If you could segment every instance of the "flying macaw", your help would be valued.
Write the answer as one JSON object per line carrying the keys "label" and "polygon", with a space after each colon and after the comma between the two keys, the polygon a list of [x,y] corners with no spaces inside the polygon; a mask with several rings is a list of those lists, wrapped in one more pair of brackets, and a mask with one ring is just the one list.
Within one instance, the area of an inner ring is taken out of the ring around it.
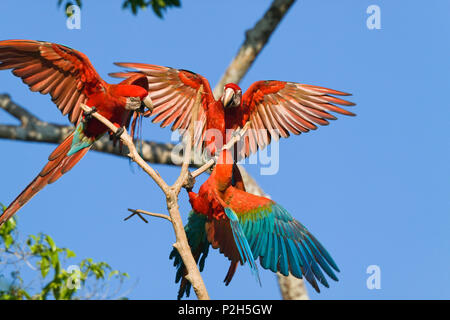
{"label": "flying macaw", "polygon": [[11,69],[13,74],[21,78],[24,83],[28,85],[31,91],[37,91],[43,94],[50,94],[52,100],[61,111],[63,115],[67,115],[76,128],[48,157],[49,161],[39,174],[9,206],[0,218],[0,226],[11,217],[26,203],[46,185],[54,182],[71,169],[86,153],[90,149],[94,142],[108,132],[108,128],[90,115],[84,115],[80,106],[81,102],[88,105],[115,124],[119,129],[118,133],[124,132],[122,127],[128,127],[134,115],[132,132],[138,115],[134,112],[152,106],[147,90],[148,86],[147,77],[140,75],[132,76],[118,84],[109,84],[102,80],[84,54],[68,47],[54,43],[29,40],[6,40],[0,42],[0,70]]}
{"label": "flying macaw", "polygon": [[[202,272],[210,245],[228,258],[231,262],[229,269],[224,280],[226,286],[230,283],[239,263],[243,264],[248,261],[253,274],[259,279],[257,267],[255,261],[259,257],[261,266],[274,272],[279,272],[286,276],[290,273],[298,278],[304,277],[314,288],[318,293],[320,291],[317,281],[329,288],[327,280],[322,270],[333,280],[338,281],[333,269],[339,273],[339,268],[326,250],[314,236],[310,233],[306,227],[292,217],[282,206],[267,198],[254,195],[246,192],[239,169],[233,161],[232,153],[227,150],[223,150],[213,171],[208,179],[200,188],[198,194],[187,188],[191,205],[193,209],[190,213],[185,229],[194,258]],[[177,269],[176,276],[177,283],[181,280],[178,299],[182,298],[185,293],[189,297],[191,284],[185,279],[186,272],[184,264],[177,250],[173,249],[169,257],[174,260],[174,265]]]}
{"label": "flying macaw", "polygon": [[[351,106],[355,104],[333,96],[348,96],[348,93],[317,86],[281,81],[258,81],[253,83],[243,95],[240,86],[233,83],[226,84],[219,100],[215,99],[208,80],[202,76],[191,71],[141,63],[115,63],[119,66],[137,71],[111,73],[112,76],[124,78],[138,74],[146,74],[149,84],[149,93],[154,105],[152,122],[161,122],[161,127],[165,127],[172,123],[172,130],[180,129],[186,133],[189,125],[197,92],[203,84],[202,107],[195,120],[201,122],[196,128],[196,142],[201,141],[204,147],[213,155],[228,141],[230,133],[241,128],[250,120],[250,126],[246,134],[243,148],[237,152],[240,159],[263,148],[270,143],[272,138],[287,137],[292,133],[297,135],[303,132],[317,129],[316,124],[324,125],[337,118],[328,112],[333,112],[351,116],[355,114],[336,105]],[[211,129],[217,130],[222,134],[223,139],[215,139],[214,132],[210,138],[206,132]]]}

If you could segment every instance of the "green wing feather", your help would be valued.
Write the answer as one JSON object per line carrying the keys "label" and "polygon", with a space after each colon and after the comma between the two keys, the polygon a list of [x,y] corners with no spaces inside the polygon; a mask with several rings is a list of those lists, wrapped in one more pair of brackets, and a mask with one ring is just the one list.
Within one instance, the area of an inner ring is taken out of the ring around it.
{"label": "green wing feather", "polygon": [[260,258],[261,266],[274,272],[279,272],[287,276],[289,272],[298,278],[305,277],[318,292],[320,292],[316,279],[326,287],[330,287],[322,271],[323,270],[332,280],[339,281],[332,269],[339,272],[339,269],[329,253],[325,249],[317,239],[310,233],[306,227],[292,217],[284,208],[272,201],[263,205],[244,212],[237,213],[241,226],[251,248],[254,258]]}

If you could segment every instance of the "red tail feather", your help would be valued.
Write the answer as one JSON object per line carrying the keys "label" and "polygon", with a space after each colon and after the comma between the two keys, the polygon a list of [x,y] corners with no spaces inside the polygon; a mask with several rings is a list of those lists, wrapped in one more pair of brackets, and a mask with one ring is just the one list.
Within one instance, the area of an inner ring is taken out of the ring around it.
{"label": "red tail feather", "polygon": [[39,174],[13,202],[9,206],[0,217],[0,226],[10,218],[24,205],[34,196],[48,184],[52,183],[59,179],[64,174],[73,168],[73,167],[86,153],[91,148],[85,148],[70,156],[66,156],[72,146],[73,133],[65,139],[52,153],[49,157],[49,161]]}

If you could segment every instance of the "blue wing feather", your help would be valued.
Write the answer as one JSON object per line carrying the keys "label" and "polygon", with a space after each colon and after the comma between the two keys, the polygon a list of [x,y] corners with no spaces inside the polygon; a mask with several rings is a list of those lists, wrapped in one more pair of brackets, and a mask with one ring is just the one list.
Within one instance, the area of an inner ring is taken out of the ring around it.
{"label": "blue wing feather", "polygon": [[260,285],[261,283],[256,263],[244,232],[237,216],[232,209],[228,208],[224,208],[225,213],[230,220],[230,224],[235,241],[241,258],[241,262],[243,263],[247,261],[251,269],[252,273],[256,278]]}
{"label": "blue wing feather", "polygon": [[304,277],[320,293],[317,281],[328,287],[329,285],[322,270],[332,279],[336,281],[338,280],[333,270],[339,272],[339,269],[331,256],[315,237],[301,223],[296,220],[281,206],[271,201],[270,204],[262,207],[256,208],[250,212],[244,213],[236,213],[242,230],[250,246],[253,256],[260,259],[261,266],[274,272],[278,271],[287,276],[290,272],[296,277],[300,278]]}

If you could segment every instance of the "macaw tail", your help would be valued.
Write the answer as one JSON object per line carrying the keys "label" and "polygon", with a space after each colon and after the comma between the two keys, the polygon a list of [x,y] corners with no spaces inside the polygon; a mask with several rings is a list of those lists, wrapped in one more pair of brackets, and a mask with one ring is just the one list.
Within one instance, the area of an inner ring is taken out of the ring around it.
{"label": "macaw tail", "polygon": [[[209,250],[209,244],[206,233],[205,228],[207,217],[198,213],[191,211],[188,218],[188,222],[185,226],[185,230],[188,240],[189,245],[193,254],[195,261],[198,263],[200,271],[203,271],[206,257],[207,257]],[[177,299],[181,299],[185,294],[188,298],[190,294],[191,284],[185,277],[187,273],[185,266],[178,251],[174,248],[170,254],[169,258],[174,260],[174,265],[177,269],[175,282],[177,283],[181,281]]]}
{"label": "macaw tail", "polygon": [[83,157],[90,148],[95,140],[84,136],[81,132],[83,125],[80,123],[74,132],[73,132],[52,152],[48,158],[49,162],[45,166],[38,175],[7,208],[0,217],[0,226],[10,218],[24,205],[34,196],[48,184],[52,183],[59,179],[62,175],[71,170],[76,163]]}

